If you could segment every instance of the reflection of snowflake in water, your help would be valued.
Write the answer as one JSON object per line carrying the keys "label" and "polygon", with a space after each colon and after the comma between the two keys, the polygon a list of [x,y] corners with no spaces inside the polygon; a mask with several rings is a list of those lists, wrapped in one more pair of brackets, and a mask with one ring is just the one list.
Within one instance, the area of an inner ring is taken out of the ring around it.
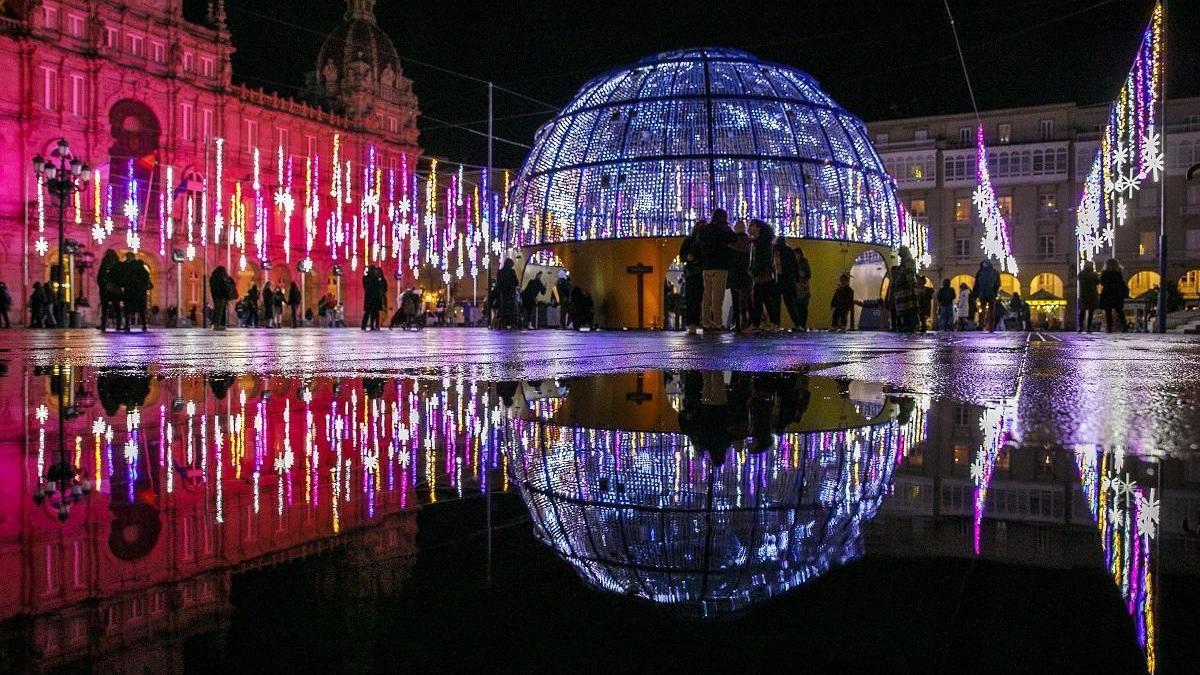
{"label": "reflection of snowflake in water", "polygon": [[1155,498],[1153,488],[1148,499],[1140,494],[1138,494],[1137,524],[1138,530],[1151,539],[1155,538],[1157,533],[1157,527],[1160,520],[1160,505],[1159,500]]}

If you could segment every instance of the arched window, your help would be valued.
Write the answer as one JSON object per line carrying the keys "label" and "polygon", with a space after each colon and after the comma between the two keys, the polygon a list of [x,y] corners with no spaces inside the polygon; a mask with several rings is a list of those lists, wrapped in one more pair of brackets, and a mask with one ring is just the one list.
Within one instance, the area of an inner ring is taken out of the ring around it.
{"label": "arched window", "polygon": [[[143,103],[130,99],[123,99],[114,104],[109,113],[110,131],[112,143],[109,150],[109,174],[113,192],[113,208],[115,213],[121,214],[132,189],[129,177],[136,183],[136,203],[140,220],[144,220],[147,214],[157,214],[157,200],[159,178],[158,169],[158,154],[161,132],[159,121],[152,110]],[[123,223],[123,219],[118,218],[116,222]]]}

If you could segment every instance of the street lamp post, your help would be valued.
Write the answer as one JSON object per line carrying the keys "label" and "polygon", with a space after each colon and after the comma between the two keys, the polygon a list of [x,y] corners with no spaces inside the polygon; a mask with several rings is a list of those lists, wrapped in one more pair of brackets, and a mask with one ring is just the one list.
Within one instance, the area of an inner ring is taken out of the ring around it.
{"label": "street lamp post", "polygon": [[69,311],[69,301],[67,294],[65,259],[65,213],[69,199],[74,192],[81,189],[91,178],[91,170],[88,165],[71,155],[69,143],[65,138],[60,138],[50,159],[43,158],[40,154],[34,157],[33,166],[35,177],[44,178],[47,191],[56,199],[59,207],[58,222],[58,287],[59,325],[64,327]]}
{"label": "street lamp post", "polygon": [[59,520],[65,522],[69,516],[72,506],[80,501],[93,490],[93,485],[80,469],[73,467],[67,457],[64,424],[66,418],[78,415],[78,410],[74,405],[66,406],[64,400],[68,395],[70,387],[69,369],[65,369],[53,377],[58,378],[58,438],[57,442],[58,460],[48,467],[44,475],[39,476],[39,481],[34,491],[33,500],[37,506],[47,505],[55,511]]}

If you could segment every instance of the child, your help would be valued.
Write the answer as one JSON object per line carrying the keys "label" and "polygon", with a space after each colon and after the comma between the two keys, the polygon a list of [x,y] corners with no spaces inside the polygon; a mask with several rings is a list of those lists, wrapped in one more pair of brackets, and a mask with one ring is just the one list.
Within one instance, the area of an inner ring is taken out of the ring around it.
{"label": "child", "polygon": [[956,303],[957,323],[959,332],[971,329],[971,322],[972,306],[974,302],[971,296],[971,289],[964,283],[960,283],[958,296]]}
{"label": "child", "polygon": [[853,290],[850,286],[850,276],[844,272],[839,279],[839,284],[832,297],[831,304],[833,311],[833,325],[834,329],[842,332],[846,331],[848,317],[855,303]]}

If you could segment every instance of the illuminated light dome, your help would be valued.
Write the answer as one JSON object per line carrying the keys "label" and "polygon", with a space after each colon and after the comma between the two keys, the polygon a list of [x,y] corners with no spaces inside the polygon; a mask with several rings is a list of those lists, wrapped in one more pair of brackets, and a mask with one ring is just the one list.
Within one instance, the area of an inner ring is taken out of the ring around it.
{"label": "illuminated light dome", "polygon": [[663,53],[591,80],[557,116],[541,127],[511,192],[507,215],[511,245],[532,246],[573,240],[686,236],[696,218],[706,218],[715,207],[725,208],[732,218],[759,218],[791,237],[840,240],[894,247],[900,243],[900,226],[895,185],[870,142],[863,122],[837,105],[808,74],[790,67],[761,61],[747,53],[730,49],[700,48]]}
{"label": "illuminated light dome", "polygon": [[[682,614],[702,618],[733,614],[789,591],[863,554],[863,525],[874,517],[891,489],[893,471],[908,446],[924,440],[925,412],[910,399],[853,402],[865,410],[862,426],[824,431],[786,431],[776,436],[772,446],[759,452],[730,451],[719,467],[693,445],[692,432],[574,426],[557,414],[554,422],[518,425],[506,451],[510,477],[529,509],[535,535],[572,567],[585,583],[600,590],[665,606]],[[647,382],[654,406],[663,391]],[[627,407],[614,419],[632,427]],[[814,389],[814,402],[825,389]]]}

